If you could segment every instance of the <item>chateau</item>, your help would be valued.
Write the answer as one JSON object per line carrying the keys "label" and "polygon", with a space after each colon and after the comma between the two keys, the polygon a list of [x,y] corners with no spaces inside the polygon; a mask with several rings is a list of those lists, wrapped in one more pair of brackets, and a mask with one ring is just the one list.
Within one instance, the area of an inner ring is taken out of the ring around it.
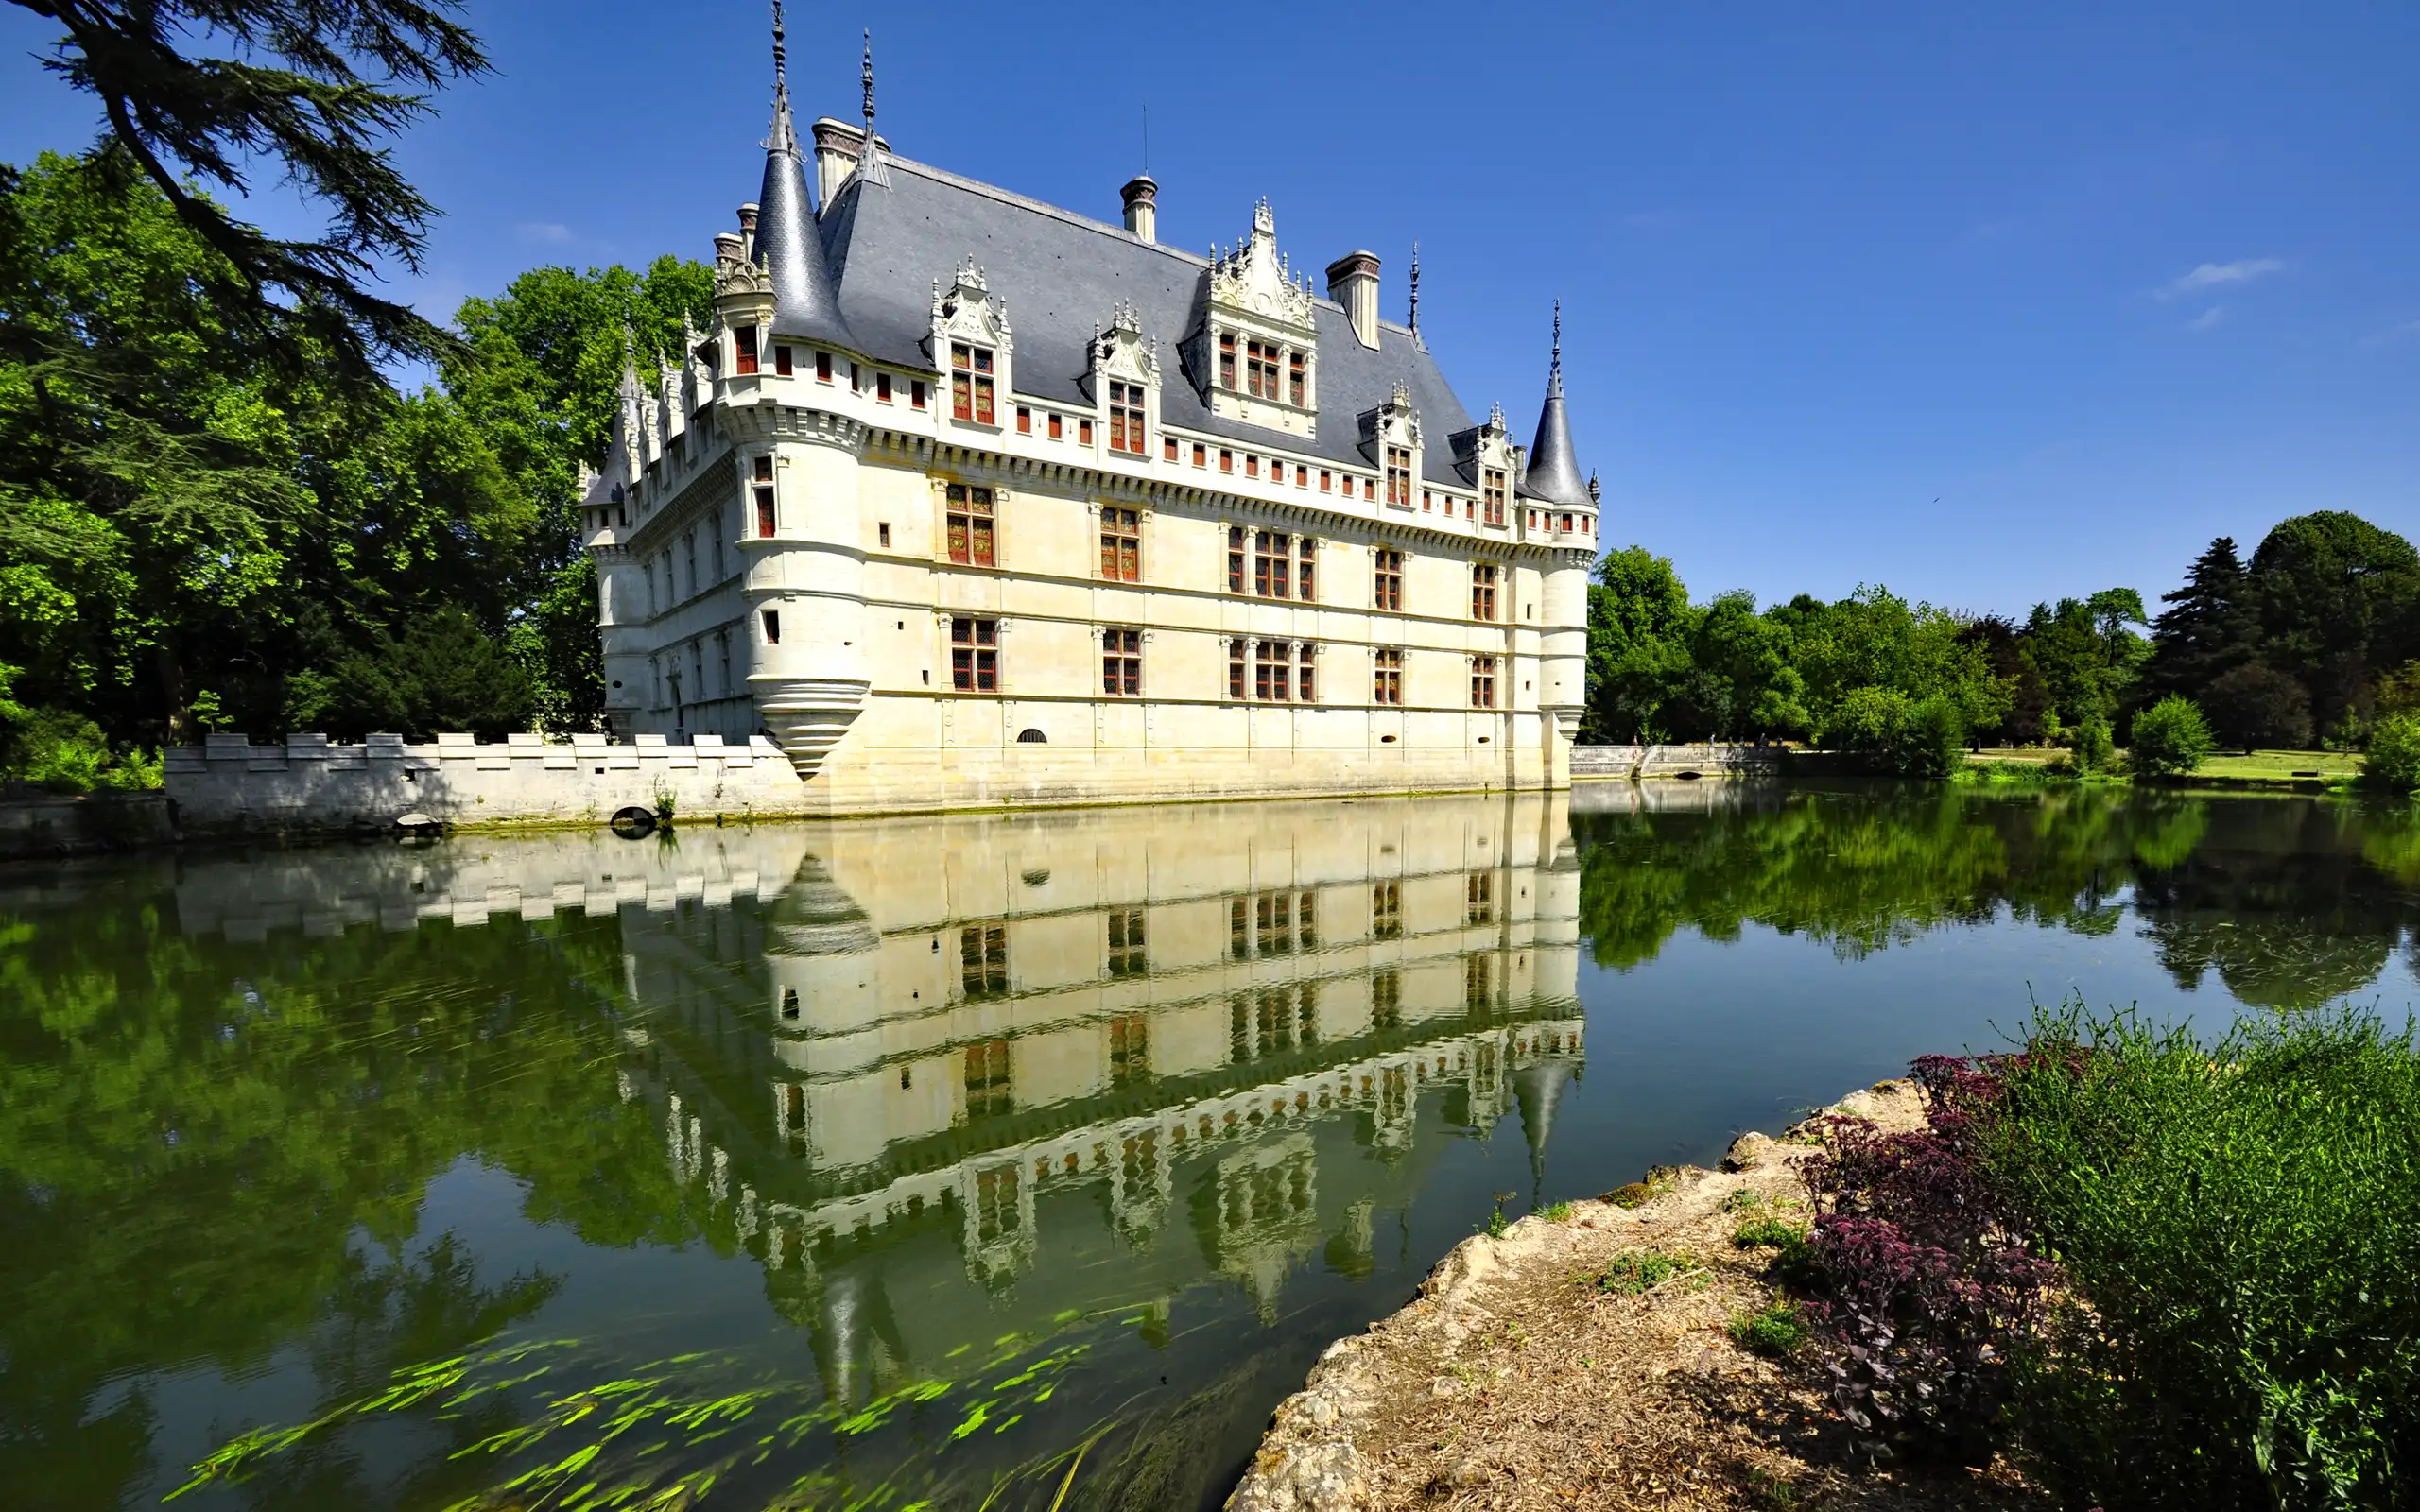
{"label": "chateau", "polygon": [[1572,454],[1556,347],[1533,444],[1515,445],[1499,410],[1475,422],[1417,333],[1417,266],[1409,325],[1379,318],[1379,259],[1355,250],[1328,265],[1324,298],[1291,270],[1264,201],[1243,243],[1206,258],[1156,243],[1154,180],[1125,184],[1123,225],[1098,222],[894,155],[873,129],[870,64],[864,126],[825,118],[811,127],[813,191],[783,77],[777,19],[773,120],[759,195],[716,240],[715,318],[651,384],[626,370],[609,458],[585,493],[586,541],[597,567],[608,723],[621,738],[770,735],[826,813],[1025,801],[1563,786],[1582,698],[1586,575],[1598,548],[1596,500]]}

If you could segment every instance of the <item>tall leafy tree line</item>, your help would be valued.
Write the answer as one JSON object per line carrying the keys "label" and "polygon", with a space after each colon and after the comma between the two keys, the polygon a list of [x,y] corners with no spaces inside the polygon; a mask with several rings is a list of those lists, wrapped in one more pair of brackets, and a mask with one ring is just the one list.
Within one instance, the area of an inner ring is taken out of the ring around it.
{"label": "tall leafy tree line", "polygon": [[1695,605],[1669,561],[1636,546],[1610,553],[1599,565],[1589,610],[1588,705],[1582,738],[1609,741],[1804,739],[1867,751],[1906,770],[1944,761],[1959,743],[2069,744],[2083,753],[2124,738],[2134,712],[2170,695],[2194,700],[2222,740],[2242,747],[2360,746],[2379,714],[2420,710],[2420,558],[2406,540],[2346,512],[2324,510],[2281,522],[2244,562],[2231,539],[2214,541],[2154,617],[2136,590],[2122,587],[2036,605],[2024,619],[1961,613],[1868,586],[1835,603],[1805,595],[1759,611],[1751,595],[1733,592]]}

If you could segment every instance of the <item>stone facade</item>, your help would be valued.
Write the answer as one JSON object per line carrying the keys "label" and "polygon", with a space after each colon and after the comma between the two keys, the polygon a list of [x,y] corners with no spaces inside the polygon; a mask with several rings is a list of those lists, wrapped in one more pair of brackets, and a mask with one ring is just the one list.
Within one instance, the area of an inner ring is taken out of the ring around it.
{"label": "stone facade", "polygon": [[717,242],[715,323],[625,375],[610,457],[584,495],[589,548],[597,563],[609,724],[620,735],[768,737],[791,760],[819,813],[972,806],[1016,793],[1055,801],[1562,786],[1583,693],[1585,577],[1597,547],[1597,503],[1570,454],[1557,346],[1535,449],[1514,444],[1499,411],[1474,422],[1413,327],[1378,318],[1376,257],[1339,259],[1324,298],[1293,271],[1264,202],[1241,243],[1205,258],[1155,243],[1155,183],[1128,184],[1126,225],[1100,223],[867,146],[871,131],[826,119],[813,128],[818,205],[780,80],[761,196]]}

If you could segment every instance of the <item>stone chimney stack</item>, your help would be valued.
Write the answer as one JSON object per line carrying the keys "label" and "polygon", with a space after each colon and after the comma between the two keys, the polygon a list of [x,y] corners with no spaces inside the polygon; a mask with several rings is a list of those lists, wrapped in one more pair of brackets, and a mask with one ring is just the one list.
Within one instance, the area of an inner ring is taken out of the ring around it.
{"label": "stone chimney stack", "polygon": [[1144,243],[1155,242],[1155,206],[1156,181],[1146,174],[1142,174],[1128,181],[1121,190],[1125,228]]}
{"label": "stone chimney stack", "polygon": [[1368,250],[1356,250],[1331,264],[1327,268],[1328,295],[1344,308],[1357,336],[1366,348],[1377,349],[1379,342],[1378,325],[1379,259]]}
{"label": "stone chimney stack", "polygon": [[857,164],[865,134],[863,128],[825,116],[815,121],[810,129],[816,166],[818,206],[827,206]]}
{"label": "stone chimney stack", "polygon": [[756,202],[747,202],[738,207],[737,213],[742,260],[752,260],[754,256],[754,244],[759,207]]}

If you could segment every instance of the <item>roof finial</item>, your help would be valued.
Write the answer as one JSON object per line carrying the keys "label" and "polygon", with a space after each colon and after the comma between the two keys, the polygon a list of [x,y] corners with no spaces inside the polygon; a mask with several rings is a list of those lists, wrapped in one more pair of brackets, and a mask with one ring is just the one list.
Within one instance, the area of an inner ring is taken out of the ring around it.
{"label": "roof finial", "polygon": [[871,47],[871,33],[869,28],[864,31],[864,46],[861,75],[864,134],[859,162],[859,177],[864,183],[887,187],[890,181],[880,159],[874,128],[875,114],[874,77]]}
{"label": "roof finial", "polygon": [[771,138],[767,145],[771,150],[797,153],[798,147],[786,89],[785,32],[782,0],[772,0],[774,83],[774,108]]}
{"label": "roof finial", "polygon": [[1562,393],[1560,298],[1554,301],[1553,327],[1549,384],[1549,393],[1558,396]]}
{"label": "roof finial", "polygon": [[1409,329],[1416,338],[1419,333],[1418,317],[1420,267],[1419,255],[1419,244],[1416,239],[1412,246],[1409,274]]}

